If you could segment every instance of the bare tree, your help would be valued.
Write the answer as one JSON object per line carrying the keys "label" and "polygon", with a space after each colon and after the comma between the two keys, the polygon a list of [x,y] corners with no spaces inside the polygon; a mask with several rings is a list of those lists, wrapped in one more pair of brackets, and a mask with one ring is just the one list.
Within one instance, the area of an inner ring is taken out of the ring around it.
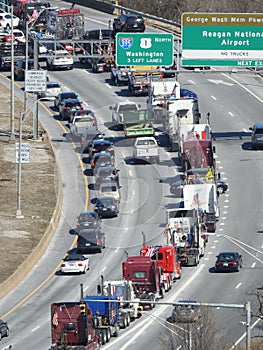
{"label": "bare tree", "polygon": [[170,350],[180,348],[180,350],[191,350],[195,349],[202,350],[225,350],[231,347],[227,331],[219,328],[215,319],[214,314],[211,308],[205,307],[200,308],[200,316],[198,321],[194,322],[183,322],[170,323],[162,333],[159,341],[164,347],[164,349],[168,349]]}

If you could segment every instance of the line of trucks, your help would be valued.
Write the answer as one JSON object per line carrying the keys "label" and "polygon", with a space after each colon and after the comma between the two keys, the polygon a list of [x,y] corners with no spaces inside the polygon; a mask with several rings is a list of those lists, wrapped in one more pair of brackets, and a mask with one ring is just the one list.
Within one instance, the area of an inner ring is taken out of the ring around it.
{"label": "line of trucks", "polygon": [[[166,86],[159,97],[149,95],[148,108],[154,116],[154,122],[159,123],[168,136],[172,151],[177,151],[184,174],[185,182],[183,190],[183,201],[178,207],[166,210],[166,224],[164,230],[167,243],[163,245],[148,246],[144,241],[138,255],[128,256],[122,264],[122,279],[105,281],[102,276],[100,284],[97,288],[97,295],[91,295],[83,296],[83,289],[80,294],[80,300],[76,302],[60,302],[51,304],[51,325],[52,341],[51,350],[90,350],[98,348],[109,341],[111,337],[117,337],[120,329],[124,329],[129,326],[130,322],[140,317],[144,311],[153,309],[157,301],[165,296],[171,289],[174,282],[181,277],[182,266],[196,266],[204,255],[209,232],[214,232],[219,215],[218,194],[216,188],[217,175],[214,156],[215,150],[212,144],[211,129],[209,124],[199,124],[200,116],[197,98],[182,98],[178,94],[179,84],[176,83],[176,93],[174,90],[176,81],[172,81],[173,91]],[[133,106],[130,110],[121,112],[113,108],[116,127],[125,129],[125,125],[130,115],[138,112],[139,108]],[[135,142],[144,139],[144,137],[135,138]],[[150,138],[155,136],[144,136]]]}

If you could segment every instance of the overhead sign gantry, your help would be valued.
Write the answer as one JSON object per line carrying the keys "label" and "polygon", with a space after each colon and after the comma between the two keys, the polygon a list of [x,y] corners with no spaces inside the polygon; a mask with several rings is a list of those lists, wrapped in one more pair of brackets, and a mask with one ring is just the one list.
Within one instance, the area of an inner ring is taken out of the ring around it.
{"label": "overhead sign gantry", "polygon": [[263,14],[247,13],[239,13],[235,14],[225,13],[183,13],[182,18],[182,66],[225,66],[248,67],[263,67]]}

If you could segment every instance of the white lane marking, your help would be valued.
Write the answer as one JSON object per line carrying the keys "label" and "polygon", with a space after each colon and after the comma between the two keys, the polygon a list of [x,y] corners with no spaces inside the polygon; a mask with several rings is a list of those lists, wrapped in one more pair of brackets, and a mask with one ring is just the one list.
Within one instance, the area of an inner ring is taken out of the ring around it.
{"label": "white lane marking", "polygon": [[210,247],[212,248],[210,249],[215,249],[217,247],[214,245]]}
{"label": "white lane marking", "polygon": [[229,111],[229,113],[228,111],[229,115],[233,117],[235,115],[233,113]]}
{"label": "white lane marking", "polygon": [[130,177],[131,175],[132,177],[132,172],[130,168],[128,172]]}
{"label": "white lane marking", "polygon": [[188,81],[194,85],[197,84],[195,82],[189,79]]}
{"label": "white lane marking", "polygon": [[213,254],[213,252],[209,252],[206,254],[211,255]]}
{"label": "white lane marking", "polygon": [[217,100],[217,98],[212,95],[211,94],[211,98],[215,100]]}
{"label": "white lane marking", "polygon": [[219,241],[218,239],[213,241],[216,243],[220,242]]}
{"label": "white lane marking", "polygon": [[222,227],[221,229],[220,227],[219,231],[223,231]]}
{"label": "white lane marking", "polygon": [[224,205],[224,208],[229,208],[229,206],[228,205]]}
{"label": "white lane marking", "polygon": [[226,224],[224,223],[220,223],[221,226],[224,226]]}
{"label": "white lane marking", "polygon": [[32,332],[33,332],[40,328],[40,326],[38,326],[34,328],[33,327]]}
{"label": "white lane marking", "polygon": [[207,257],[203,259],[207,261],[211,259]]}
{"label": "white lane marking", "polygon": [[112,89],[112,86],[110,84],[106,84],[106,86],[111,89]]}
{"label": "white lane marking", "polygon": [[107,269],[107,266],[106,266],[100,271],[103,272]]}
{"label": "white lane marking", "polygon": [[[247,333],[245,332],[235,343],[230,349],[230,350],[234,350],[239,343],[245,338]],[[261,318],[257,319],[251,327],[251,331],[257,324],[257,322],[258,324],[260,320],[261,322]]]}
{"label": "white lane marking", "polygon": [[234,82],[246,91],[253,96],[259,101],[262,103],[263,103],[263,100],[247,88],[239,82],[233,78],[224,73],[220,73],[224,76],[230,80],[232,80]]}
{"label": "white lane marking", "polygon": [[239,283],[235,288],[236,289],[238,289],[242,284],[243,283]]}
{"label": "white lane marking", "polygon": [[227,214],[229,212],[225,211],[224,210],[223,214]]}
{"label": "white lane marking", "polygon": [[256,262],[254,262],[251,266],[251,268],[254,268],[256,264]]}
{"label": "white lane marking", "polygon": [[[144,326],[142,326],[140,322],[139,324],[134,327],[118,337],[114,343],[108,345],[103,347],[103,349],[109,349],[111,348],[116,349],[117,347],[117,342],[124,339],[128,339],[130,340],[126,341],[126,344],[121,347],[118,347],[119,350],[124,350],[128,348],[130,344],[132,344],[135,340],[141,336],[141,335],[154,321],[151,317],[149,320],[144,322]],[[184,284],[173,294],[171,296],[166,302],[170,303],[174,302],[175,298],[187,288],[193,281],[205,266],[205,264],[201,264],[193,275],[187,280],[185,284]],[[167,305],[160,305],[160,306],[153,314],[158,317],[159,316],[164,312],[167,307]],[[133,336],[129,338],[129,334],[133,333],[135,332],[137,333]]]}
{"label": "white lane marking", "polygon": [[229,203],[229,200],[227,199],[226,198],[225,203]]}

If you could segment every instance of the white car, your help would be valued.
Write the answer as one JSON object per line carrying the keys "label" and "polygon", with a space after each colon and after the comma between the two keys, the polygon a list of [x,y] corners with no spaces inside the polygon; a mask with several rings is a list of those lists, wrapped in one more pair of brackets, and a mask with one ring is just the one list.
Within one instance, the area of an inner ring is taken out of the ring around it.
{"label": "white car", "polygon": [[[11,29],[11,27],[12,15],[9,13],[0,13],[0,29],[2,26],[2,29]],[[18,27],[19,23],[19,18],[13,15],[13,28],[14,28]]]}
{"label": "white car", "polygon": [[[25,35],[22,30],[16,28],[14,29],[13,30],[14,39],[18,42],[22,43],[26,43],[26,39]],[[11,32],[10,33],[11,35]]]}
{"label": "white car", "polygon": [[107,197],[111,197],[115,198],[116,201],[120,202],[121,198],[119,187],[117,183],[112,181],[113,182],[109,182],[101,183],[100,186],[98,196],[98,198]]}
{"label": "white car", "polygon": [[73,69],[73,62],[74,64],[73,56],[66,50],[55,50],[57,51],[52,51],[47,58],[47,64],[48,68],[52,70],[57,69]]}
{"label": "white car", "polygon": [[41,98],[44,98],[50,100],[55,100],[55,99],[58,95],[58,94],[62,92],[62,88],[60,84],[56,82],[52,82],[48,81],[47,83],[46,90],[45,92],[41,92],[40,95]]}
{"label": "white car", "polygon": [[61,274],[72,273],[84,273],[84,275],[89,268],[90,263],[89,258],[84,256],[85,255],[77,254],[68,254],[64,259],[62,264],[61,265]]}

